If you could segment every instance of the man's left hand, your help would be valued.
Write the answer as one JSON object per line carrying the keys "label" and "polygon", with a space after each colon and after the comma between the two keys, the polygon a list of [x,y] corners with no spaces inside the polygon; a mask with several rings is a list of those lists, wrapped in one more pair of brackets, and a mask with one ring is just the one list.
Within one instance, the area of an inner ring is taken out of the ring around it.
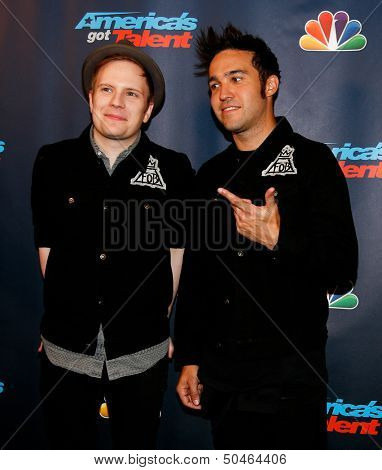
{"label": "man's left hand", "polygon": [[272,187],[265,192],[265,206],[258,206],[254,205],[251,200],[241,198],[223,188],[218,188],[218,193],[225,197],[230,203],[234,213],[238,233],[253,241],[261,244],[272,250],[277,243],[280,229],[280,216],[277,204],[275,198],[276,189]]}

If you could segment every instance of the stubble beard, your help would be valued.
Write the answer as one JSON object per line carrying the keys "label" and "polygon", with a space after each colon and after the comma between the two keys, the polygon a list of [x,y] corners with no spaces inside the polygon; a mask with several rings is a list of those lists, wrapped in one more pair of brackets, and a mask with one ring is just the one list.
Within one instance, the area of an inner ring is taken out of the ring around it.
{"label": "stubble beard", "polygon": [[246,129],[244,124],[238,123],[224,123],[222,120],[221,123],[225,129],[227,131],[232,133],[233,134],[239,134],[245,131]]}

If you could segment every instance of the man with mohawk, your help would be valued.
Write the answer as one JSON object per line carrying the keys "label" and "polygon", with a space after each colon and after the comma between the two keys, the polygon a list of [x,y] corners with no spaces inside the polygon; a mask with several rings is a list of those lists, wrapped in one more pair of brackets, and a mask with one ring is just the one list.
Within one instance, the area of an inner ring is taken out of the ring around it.
{"label": "man with mohawk", "polygon": [[[186,407],[200,411],[211,420],[214,446],[219,449],[322,449],[326,447],[326,426],[325,407],[327,374],[325,360],[328,310],[327,293],[345,293],[355,284],[357,268],[357,243],[346,182],[334,156],[324,144],[312,141],[294,132],[285,117],[275,118],[274,105],[279,90],[280,72],[277,58],[262,39],[241,32],[229,24],[220,34],[211,27],[198,37],[199,75],[207,75],[211,105],[217,120],[233,141],[228,148],[205,163],[197,173],[198,196],[210,206],[228,204],[230,209],[219,225],[208,216],[203,240],[208,240],[200,250],[188,251],[182,276],[175,331],[177,365],[182,368],[177,387],[180,399]],[[218,231],[224,241],[218,249],[210,244],[212,230]]]}

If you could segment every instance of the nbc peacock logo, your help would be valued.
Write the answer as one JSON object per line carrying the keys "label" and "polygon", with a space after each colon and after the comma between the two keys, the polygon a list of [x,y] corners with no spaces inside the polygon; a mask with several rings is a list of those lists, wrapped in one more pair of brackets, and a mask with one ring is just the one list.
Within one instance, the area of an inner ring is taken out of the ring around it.
{"label": "nbc peacock logo", "polygon": [[352,310],[356,308],[359,304],[359,300],[357,296],[353,292],[353,288],[345,294],[329,294],[328,297],[329,308],[331,309]]}
{"label": "nbc peacock logo", "polygon": [[104,399],[104,401],[100,406],[99,411],[99,415],[103,418],[107,419],[109,418],[109,414],[108,407],[106,401],[106,399]]}
{"label": "nbc peacock logo", "polygon": [[318,16],[318,20],[311,20],[306,23],[305,28],[306,34],[301,37],[299,43],[300,47],[306,51],[346,52],[359,51],[365,48],[367,43],[366,37],[360,33],[362,29],[361,23],[357,20],[349,20],[348,12],[340,11],[334,14],[328,11],[322,11]]}

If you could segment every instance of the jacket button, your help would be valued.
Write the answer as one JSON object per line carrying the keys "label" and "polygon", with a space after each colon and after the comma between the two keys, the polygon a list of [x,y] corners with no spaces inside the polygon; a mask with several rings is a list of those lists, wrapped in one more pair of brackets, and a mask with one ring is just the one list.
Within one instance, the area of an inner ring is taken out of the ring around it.
{"label": "jacket button", "polygon": [[229,303],[230,305],[230,300],[228,297],[224,299],[224,304],[228,305]]}
{"label": "jacket button", "polygon": [[71,196],[68,200],[69,205],[70,204],[73,204],[75,201],[76,200],[72,197]]}
{"label": "jacket button", "polygon": [[144,206],[145,209],[147,210],[151,208],[151,205],[149,203],[145,203]]}
{"label": "jacket button", "polygon": [[104,211],[107,211],[109,209],[108,205],[105,204],[103,207]]}
{"label": "jacket button", "polygon": [[103,262],[106,258],[106,254],[104,253],[103,253],[102,254],[101,253],[99,257]]}
{"label": "jacket button", "polygon": [[243,257],[244,256],[244,252],[241,250],[240,249],[237,253],[237,254],[239,257]]}
{"label": "jacket button", "polygon": [[103,298],[99,297],[101,298],[98,298],[97,302],[99,306],[103,306],[104,305],[104,301]]}

